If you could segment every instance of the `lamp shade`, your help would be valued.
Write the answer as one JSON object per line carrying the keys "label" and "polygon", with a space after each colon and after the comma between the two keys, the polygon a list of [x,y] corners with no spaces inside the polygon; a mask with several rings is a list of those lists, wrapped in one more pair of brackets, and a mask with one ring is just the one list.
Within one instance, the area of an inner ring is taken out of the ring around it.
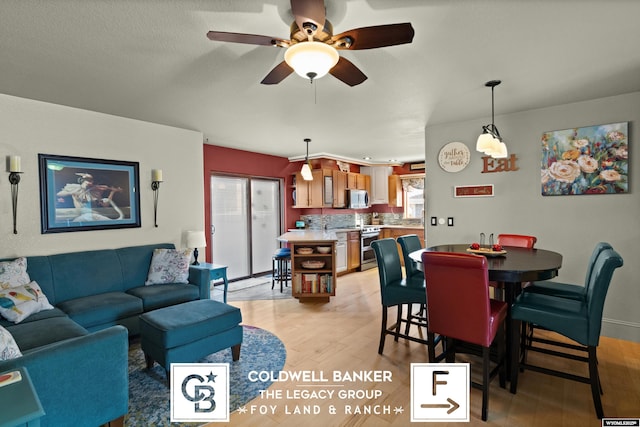
{"label": "lamp shade", "polygon": [[296,43],[289,47],[285,53],[284,58],[287,64],[299,75],[305,78],[315,79],[320,78],[327,74],[331,68],[335,66],[339,59],[339,55],[336,49],[322,42],[309,41]]}
{"label": "lamp shade", "polygon": [[302,165],[301,174],[303,179],[307,181],[313,180],[313,177],[311,169],[308,162],[305,162],[303,166]]}
{"label": "lamp shade", "polygon": [[477,138],[476,151],[478,151],[487,154],[493,149],[493,145],[494,136],[489,133],[483,133]]}
{"label": "lamp shade", "polygon": [[506,158],[508,155],[508,151],[505,143],[500,141],[496,139],[494,139],[495,143],[493,152],[489,154],[494,158]]}
{"label": "lamp shade", "polygon": [[193,248],[206,247],[206,239],[204,231],[186,231],[186,247]]}

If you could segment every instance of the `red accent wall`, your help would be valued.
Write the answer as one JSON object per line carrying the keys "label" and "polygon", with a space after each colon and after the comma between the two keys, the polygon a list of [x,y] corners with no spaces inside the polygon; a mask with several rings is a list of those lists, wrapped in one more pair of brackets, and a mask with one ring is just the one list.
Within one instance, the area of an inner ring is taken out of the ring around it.
{"label": "red accent wall", "polygon": [[[210,186],[210,178],[213,173],[226,173],[230,174],[257,177],[280,178],[284,179],[284,229],[295,228],[295,222],[301,215],[318,214],[337,214],[378,212],[383,213],[402,213],[404,208],[394,208],[387,205],[375,205],[371,208],[364,210],[336,209],[293,209],[292,176],[302,168],[302,162],[289,162],[288,158],[211,145],[203,144],[204,170],[204,184],[205,228],[208,248],[211,244],[209,231],[211,227],[210,206],[211,201]],[[311,164],[315,168],[338,169],[336,161],[328,159],[314,159]],[[400,175],[410,173],[416,173],[409,170],[409,164],[401,166],[396,166],[393,173]],[[359,166],[351,164],[351,172],[359,172]],[[210,251],[206,251],[206,261],[212,263]]]}
{"label": "red accent wall", "polygon": [[[284,229],[293,228],[299,215],[292,207],[292,175],[301,168],[302,162],[290,163],[287,158],[234,149],[212,145],[203,144],[204,170],[204,185],[205,227],[208,247],[211,247],[209,231],[211,227],[210,206],[211,202],[210,185],[210,178],[213,173],[229,173],[229,174],[259,177],[280,178],[284,179]],[[212,263],[210,252],[207,250],[206,261]]]}

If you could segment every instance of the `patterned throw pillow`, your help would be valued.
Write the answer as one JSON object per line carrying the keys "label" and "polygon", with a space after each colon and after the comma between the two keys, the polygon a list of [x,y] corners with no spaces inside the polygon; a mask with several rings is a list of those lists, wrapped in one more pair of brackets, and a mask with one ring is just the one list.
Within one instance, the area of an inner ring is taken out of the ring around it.
{"label": "patterned throw pillow", "polygon": [[22,356],[22,355],[13,337],[8,330],[0,326],[0,360],[8,360],[16,358]]}
{"label": "patterned throw pillow", "polygon": [[192,253],[191,249],[178,250],[174,249],[154,249],[150,267],[145,285],[176,283],[188,283],[189,265]]}
{"label": "patterned throw pillow", "polygon": [[34,281],[26,285],[0,290],[0,314],[8,320],[16,323],[20,322],[30,315],[41,311],[54,308],[48,300],[37,283]]}
{"label": "patterned throw pillow", "polygon": [[24,256],[11,261],[4,261],[0,262],[0,289],[5,289],[25,285],[31,282],[27,271],[27,260]]}

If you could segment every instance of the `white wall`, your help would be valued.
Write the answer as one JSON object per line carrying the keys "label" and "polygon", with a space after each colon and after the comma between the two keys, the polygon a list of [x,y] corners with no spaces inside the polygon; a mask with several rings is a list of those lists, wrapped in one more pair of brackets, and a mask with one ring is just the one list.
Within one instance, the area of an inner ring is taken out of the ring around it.
{"label": "white wall", "polygon": [[[13,234],[10,184],[6,172],[0,179],[0,259],[22,255],[37,255],[164,242],[173,242],[180,248],[182,231],[204,228],[203,163],[202,133],[192,131],[4,95],[0,95],[0,147],[1,173],[6,171],[4,164],[7,155],[21,155],[23,173],[19,184],[17,235]],[[41,234],[38,159],[39,153],[139,162],[141,227],[137,228],[46,234]],[[158,217],[158,229],[153,226],[153,194],[150,187],[152,169],[162,169],[164,182],[160,186]]]}
{"label": "white wall", "polygon": [[[640,265],[638,258],[640,239],[640,141],[635,139],[634,124],[640,122],[640,92],[496,117],[495,123],[508,146],[509,152],[517,154],[519,170],[514,172],[481,173],[483,166],[481,154],[475,151],[475,143],[483,125],[490,123],[491,118],[426,127],[427,197],[427,217],[454,217],[454,227],[426,225],[428,245],[477,241],[480,233],[511,233],[535,235],[538,239],[537,247],[553,250],[563,254],[563,266],[556,280],[571,283],[583,283],[588,259],[595,244],[599,241],[610,242],[624,259],[624,266],[615,272],[605,306],[602,335],[640,342]],[[567,196],[542,196],[540,183],[541,137],[544,131],[629,121],[629,180],[629,194]],[[446,173],[438,166],[437,155],[442,145],[452,141],[463,141],[472,151],[470,166],[458,173]],[[495,198],[453,198],[453,185],[495,184]]]}

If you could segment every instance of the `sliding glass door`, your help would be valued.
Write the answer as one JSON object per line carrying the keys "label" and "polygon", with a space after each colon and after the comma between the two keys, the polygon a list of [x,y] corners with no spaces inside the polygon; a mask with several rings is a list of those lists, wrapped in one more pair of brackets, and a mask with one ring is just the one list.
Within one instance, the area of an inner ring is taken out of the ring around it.
{"label": "sliding glass door", "polygon": [[212,259],[214,263],[228,265],[228,278],[232,280],[261,274],[271,270],[271,256],[278,246],[277,238],[281,233],[282,216],[281,201],[281,181],[277,179],[258,178],[241,176],[213,175],[211,179],[211,222],[212,226],[211,247]]}

